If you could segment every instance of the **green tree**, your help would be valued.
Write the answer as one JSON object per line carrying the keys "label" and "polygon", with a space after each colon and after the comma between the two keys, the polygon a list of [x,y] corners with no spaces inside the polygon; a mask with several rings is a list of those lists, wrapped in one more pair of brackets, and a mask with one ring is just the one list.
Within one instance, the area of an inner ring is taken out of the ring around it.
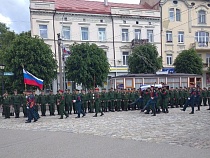
{"label": "green tree", "polygon": [[14,32],[10,31],[8,27],[3,23],[0,23],[0,63],[4,63],[3,56],[4,53],[9,46],[10,48],[10,46],[12,42],[15,38],[15,36],[16,36]]}
{"label": "green tree", "polygon": [[104,81],[106,81],[107,76],[109,72],[109,66],[108,60],[103,49],[99,48],[96,44],[83,43],[81,44],[74,44],[70,47],[71,53],[71,55],[67,58],[66,63],[66,74],[67,78],[79,84],[81,84],[86,88],[91,88],[97,85],[102,86]]}
{"label": "green tree", "polygon": [[153,73],[157,72],[161,67],[162,69],[162,61],[161,57],[158,56],[158,52],[155,45],[149,44],[143,44],[145,45],[141,45],[134,48],[132,54],[129,56],[128,63],[130,73],[136,74],[139,73]]}
{"label": "green tree", "polygon": [[4,60],[6,67],[6,71],[14,72],[14,76],[9,77],[8,76],[6,85],[7,89],[13,89],[15,88],[21,91],[24,89],[22,66],[24,64],[24,68],[37,77],[44,80],[44,84],[45,88],[49,85],[56,76],[56,72],[55,71],[57,67],[57,63],[52,52],[50,48],[47,44],[45,44],[43,40],[36,37],[34,38],[30,36],[30,32],[26,32],[16,36],[16,37],[9,48],[8,46],[8,48],[4,54]]}
{"label": "green tree", "polygon": [[175,70],[177,73],[181,73],[198,74],[202,74],[202,67],[203,69],[202,59],[198,56],[197,52],[193,49],[189,49],[191,50],[185,50],[180,53],[175,60],[173,65],[175,66]]}

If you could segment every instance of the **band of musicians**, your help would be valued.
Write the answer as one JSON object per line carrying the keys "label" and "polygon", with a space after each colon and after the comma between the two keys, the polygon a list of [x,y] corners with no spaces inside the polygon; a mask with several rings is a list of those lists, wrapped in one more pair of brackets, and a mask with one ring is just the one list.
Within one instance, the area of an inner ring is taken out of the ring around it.
{"label": "band of musicians", "polygon": [[210,92],[210,88],[203,88],[203,89],[198,86],[194,88],[186,87],[176,87],[176,88],[164,86],[161,88],[159,88],[152,86],[146,89],[114,89],[112,88],[107,91],[106,89],[102,89],[100,93],[98,88],[86,90],[82,89],[82,90],[75,89],[71,94],[69,89],[66,89],[66,91],[60,90],[54,95],[52,89],[48,94],[43,91],[39,95],[35,94],[35,91],[25,91],[20,95],[15,88],[13,94],[8,94],[7,90],[0,98],[0,104],[2,108],[2,115],[5,119],[9,119],[11,117],[20,118],[20,113],[23,113],[23,117],[28,118],[25,123],[29,123],[33,120],[35,123],[40,117],[45,117],[48,112],[50,116],[60,115],[59,119],[63,119],[64,114],[66,119],[71,115],[76,115],[75,119],[80,117],[82,113],[82,117],[89,113],[94,113],[93,117],[103,116],[107,112],[114,112],[138,110],[147,114],[152,114],[152,116],[156,116],[156,114],[165,113],[165,114],[169,113],[169,108],[181,108],[181,111],[185,111],[187,107],[191,107],[190,115],[195,113],[194,107],[198,107],[196,111],[200,111],[200,106],[209,106],[208,110],[210,110]]}

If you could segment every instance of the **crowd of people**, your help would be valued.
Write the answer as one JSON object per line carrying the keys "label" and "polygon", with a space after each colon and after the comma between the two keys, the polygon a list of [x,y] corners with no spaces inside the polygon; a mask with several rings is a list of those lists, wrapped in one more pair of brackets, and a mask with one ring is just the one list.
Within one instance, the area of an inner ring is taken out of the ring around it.
{"label": "crowd of people", "polygon": [[88,90],[88,91],[82,89],[80,92],[77,88],[71,94],[69,88],[64,92],[63,90],[59,90],[57,94],[53,94],[52,89],[48,95],[43,91],[38,95],[35,94],[35,91],[24,91],[23,94],[18,94],[17,90],[14,90],[14,94],[10,95],[6,92],[5,94],[0,97],[0,105],[2,105],[3,109],[2,115],[5,116],[5,119],[15,116],[15,118],[20,118],[20,111],[21,107],[24,117],[28,117],[26,123],[30,123],[33,119],[35,123],[40,118],[39,113],[40,110],[42,117],[46,116],[46,111],[49,110],[50,116],[55,116],[55,111],[57,111],[56,114],[60,115],[60,119],[63,119],[64,114],[67,117],[72,114],[77,114],[76,118],[80,118],[81,113],[83,118],[87,113],[96,113],[92,116],[97,117],[99,112],[102,117],[105,112],[109,112],[135,110],[139,110],[149,115],[151,110],[154,117],[159,113],[169,113],[169,108],[177,108],[181,107],[181,111],[185,111],[188,106],[191,106],[192,110],[189,114],[194,114],[194,107],[196,107],[199,112],[202,102],[203,106],[207,106],[207,101],[209,106],[208,110],[210,110],[210,88],[209,89],[197,87],[193,88],[182,87],[176,88],[171,87],[170,89],[166,86],[159,88],[151,86],[151,87],[144,90],[140,89],[115,89],[111,88],[108,92],[104,88],[100,93],[98,88]]}

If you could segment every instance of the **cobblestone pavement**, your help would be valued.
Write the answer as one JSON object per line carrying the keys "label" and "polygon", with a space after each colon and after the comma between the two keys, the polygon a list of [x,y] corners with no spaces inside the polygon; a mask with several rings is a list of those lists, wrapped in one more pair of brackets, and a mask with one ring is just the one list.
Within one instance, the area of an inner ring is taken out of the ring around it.
{"label": "cobblestone pavement", "polygon": [[95,115],[88,113],[84,118],[76,119],[75,118],[76,115],[70,115],[70,117],[66,119],[60,120],[58,115],[56,116],[48,116],[40,118],[36,123],[25,124],[25,118],[22,117],[18,119],[13,118],[9,119],[0,118],[0,129],[17,129],[21,130],[44,131],[58,131],[74,133],[80,133],[100,136],[141,141],[157,143],[166,143],[175,145],[192,147],[200,149],[210,149],[210,111],[206,110],[209,107],[201,107],[201,111],[197,112],[197,110],[194,115],[190,115],[189,113],[191,109],[189,107],[186,112],[182,112],[179,108],[169,109],[169,114],[159,114],[155,117],[147,114],[141,113],[138,111],[116,112],[108,112],[102,117],[99,116],[95,118],[91,116]]}

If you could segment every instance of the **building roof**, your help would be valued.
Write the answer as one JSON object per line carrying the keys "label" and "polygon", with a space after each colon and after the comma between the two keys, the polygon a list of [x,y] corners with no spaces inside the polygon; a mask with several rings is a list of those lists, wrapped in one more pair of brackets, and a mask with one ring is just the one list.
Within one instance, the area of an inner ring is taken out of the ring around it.
{"label": "building roof", "polygon": [[102,14],[111,14],[111,8],[114,7],[126,8],[133,9],[147,9],[152,10],[152,9],[149,5],[135,4],[116,3],[108,2],[108,6],[105,6],[104,2],[93,1],[81,0],[31,0],[34,1],[51,2],[55,2],[55,9],[59,11],[73,12],[84,13]]}
{"label": "building roof", "polygon": [[162,77],[203,77],[200,75],[194,74],[178,73],[168,73],[170,74],[166,74],[162,75],[164,74],[159,75],[155,74],[132,74],[122,75],[114,77],[111,78],[124,78],[128,77],[129,79],[129,77],[136,78],[140,77],[141,79],[142,77],[147,78]]}

